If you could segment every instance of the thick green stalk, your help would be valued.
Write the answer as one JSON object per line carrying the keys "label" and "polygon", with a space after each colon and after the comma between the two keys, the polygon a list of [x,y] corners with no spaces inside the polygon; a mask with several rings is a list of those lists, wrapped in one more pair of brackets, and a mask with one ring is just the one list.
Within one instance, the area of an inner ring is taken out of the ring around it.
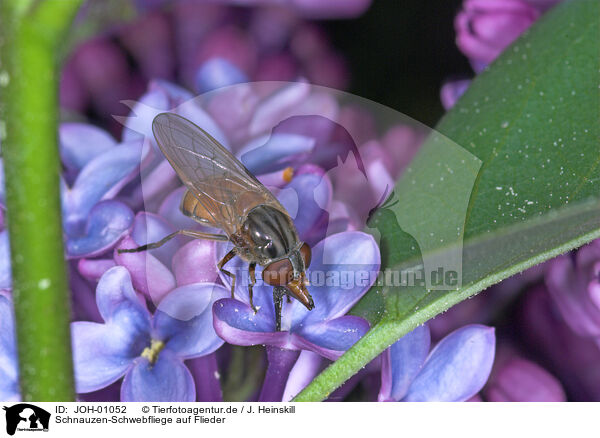
{"label": "thick green stalk", "polygon": [[17,331],[21,392],[23,400],[50,401],[66,401],[74,399],[74,390],[69,325],[70,314],[69,291],[64,257],[59,188],[60,164],[57,139],[59,70],[57,53],[81,0],[3,0],[1,8],[0,69],[2,105],[1,121],[5,128],[2,143],[6,181],[6,202],[11,251],[13,290]]}

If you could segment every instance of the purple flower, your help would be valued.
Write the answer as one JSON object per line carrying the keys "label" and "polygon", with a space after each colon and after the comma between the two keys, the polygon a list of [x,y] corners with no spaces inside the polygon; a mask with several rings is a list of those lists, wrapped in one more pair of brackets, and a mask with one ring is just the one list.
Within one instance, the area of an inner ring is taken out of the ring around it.
{"label": "purple flower", "polygon": [[456,40],[458,46],[471,60],[476,67],[476,71],[480,71],[481,67],[491,62],[513,41],[538,18],[539,14],[538,10],[522,0],[464,0],[462,11],[458,14],[455,20],[455,26],[457,35]]}
{"label": "purple flower", "polygon": [[[479,73],[490,63],[546,10],[561,0],[464,0],[461,12],[455,17],[456,42],[459,49],[468,57],[475,72]],[[468,78],[446,82],[441,89],[441,101],[446,110],[450,109],[468,88],[471,82]]]}
{"label": "purple flower", "polygon": [[545,402],[554,401],[558,402],[567,400],[561,384],[555,377],[538,365],[530,361],[517,357],[513,357],[500,366],[498,370],[493,372],[487,385],[484,391],[486,401],[500,402],[513,401],[523,402],[530,401],[528,402],[540,401]]}
{"label": "purple flower", "polygon": [[556,258],[549,263],[545,279],[548,290],[565,321],[574,332],[581,336],[595,337],[600,346],[600,240],[596,240],[581,248],[572,255],[563,255]]}
{"label": "purple flower", "polygon": [[[265,284],[254,287],[254,303],[258,310],[255,314],[249,304],[247,286],[236,286],[236,299],[227,298],[216,302],[213,309],[215,330],[227,342],[237,345],[268,345],[288,350],[309,350],[331,359],[335,359],[354,344],[369,328],[368,323],[361,318],[353,316],[344,316],[347,312],[368,290],[374,279],[368,276],[362,281],[355,281],[355,272],[369,273],[378,271],[380,262],[379,250],[372,237],[362,232],[343,232],[325,238],[313,248],[312,262],[307,274],[312,283],[309,288],[316,307],[310,312],[298,302],[284,303],[284,309],[282,313],[282,331],[275,331],[275,316],[273,302],[273,287]],[[247,273],[240,269],[236,271],[242,277]],[[260,279],[260,271],[256,276]]]}
{"label": "purple flower", "polygon": [[0,400],[5,401],[20,401],[20,396],[18,378],[18,372],[16,342],[15,337],[15,323],[14,319],[12,301],[7,291],[0,291]]}
{"label": "purple flower", "polygon": [[196,391],[193,377],[183,360],[205,356],[215,351],[223,342],[212,329],[212,306],[215,301],[228,295],[230,291],[211,283],[197,283],[177,288],[162,300],[156,311],[151,315],[132,286],[130,273],[125,268],[117,266],[107,271],[101,278],[96,291],[96,302],[104,323],[84,322],[75,322],[71,325],[77,393],[92,392],[107,386],[124,376],[121,391],[121,401],[195,401]]}
{"label": "purple flower", "polygon": [[426,325],[420,326],[403,337],[382,354],[382,382],[379,397],[379,401],[465,401],[475,395],[484,385],[491,371],[495,352],[495,337],[493,328],[475,324],[465,326],[444,337],[429,353],[430,343],[429,329]]}
{"label": "purple flower", "polygon": [[104,131],[89,125],[73,123],[61,125],[60,132],[61,155],[67,170],[62,180],[62,194],[63,226],[67,238],[66,247],[68,256],[72,258],[93,256],[101,254],[115,245],[129,229],[133,220],[133,213],[129,207],[121,202],[113,199],[122,188],[138,174],[141,163],[143,164],[149,148],[140,140],[133,140],[119,145]]}
{"label": "purple flower", "polygon": [[[149,298],[156,305],[175,288],[195,283],[213,283],[219,279],[215,259],[215,242],[202,240],[193,240],[186,244],[189,239],[175,238],[156,250],[136,253],[121,253],[115,252],[114,259],[115,264],[125,266],[131,275],[133,284],[136,290]],[[116,249],[129,249],[157,241],[176,230],[169,222],[160,216],[149,213],[139,213],[136,217],[130,236],[125,238]],[[98,263],[89,259],[83,267],[85,269]]]}
{"label": "purple flower", "polygon": [[[366,10],[371,0],[336,1],[323,3],[310,0],[292,0],[284,7],[250,3],[253,8],[241,8],[201,1],[177,1],[170,7],[141,14],[139,18],[105,36],[86,42],[77,48],[66,64],[61,77],[61,105],[82,112],[92,109],[96,114],[110,122],[109,115],[122,113],[121,100],[140,97],[149,78],[172,80],[177,76],[186,87],[207,91],[223,85],[251,80],[296,80],[300,77],[305,77],[312,82],[336,88],[344,88],[348,82],[348,71],[343,59],[330,44],[327,36],[317,24],[303,20],[302,15],[322,18],[356,16]],[[109,128],[119,128],[113,124]]]}
{"label": "purple flower", "polygon": [[600,360],[600,351],[595,338],[588,336],[580,336],[569,327],[562,317],[547,289],[541,285],[527,291],[521,310],[519,323],[519,327],[525,327],[524,338],[526,345],[531,351],[535,351],[553,375],[557,376],[569,395],[575,400],[584,401],[600,401],[600,370],[597,365]]}

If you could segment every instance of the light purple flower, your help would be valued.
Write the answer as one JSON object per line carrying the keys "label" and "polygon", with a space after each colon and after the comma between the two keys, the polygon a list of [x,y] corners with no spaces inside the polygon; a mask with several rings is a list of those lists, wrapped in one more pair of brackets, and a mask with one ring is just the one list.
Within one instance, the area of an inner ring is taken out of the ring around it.
{"label": "light purple flower", "polygon": [[548,402],[553,401],[557,402],[566,401],[566,396],[561,384],[553,375],[538,365],[530,361],[517,357],[513,357],[500,365],[498,370],[493,372],[487,385],[484,391],[486,401],[503,402],[511,401],[524,402]]}
{"label": "light purple flower", "polygon": [[429,352],[430,344],[430,336],[428,327],[423,325],[410,332],[385,351],[382,356],[382,382],[379,397],[379,401],[465,401],[477,393],[484,385],[491,371],[495,352],[495,337],[493,328],[480,325],[467,325],[451,333],[444,338]]}
{"label": "light purple flower", "polygon": [[63,226],[67,240],[66,245],[67,255],[72,258],[98,255],[113,247],[116,243],[129,229],[133,220],[133,213],[129,207],[121,202],[113,199],[125,185],[137,175],[150,149],[140,140],[134,140],[117,145],[108,134],[90,125],[70,123],[61,125],[60,134],[61,152],[67,171],[62,180],[62,194]]}
{"label": "light purple flower", "polygon": [[96,302],[105,323],[75,322],[71,325],[76,385],[77,392],[82,393],[92,392],[107,386],[124,376],[121,391],[121,401],[194,401],[196,397],[195,383],[191,373],[185,365],[184,360],[207,355],[219,348],[223,342],[212,329],[212,306],[215,301],[228,295],[230,291],[211,283],[197,283],[177,288],[164,299],[152,316],[132,287],[130,274],[125,268],[117,266],[107,271],[101,278],[96,291]]}
{"label": "light purple flower", "polygon": [[[337,280],[332,280],[330,285],[313,282],[309,288],[316,307],[310,312],[297,301],[285,302],[282,314],[282,332],[275,331],[275,316],[273,302],[273,287],[265,284],[254,287],[254,303],[258,310],[255,314],[249,305],[247,287],[240,286],[236,288],[236,299],[227,298],[216,302],[213,309],[215,330],[227,342],[238,345],[258,345],[262,344],[289,350],[310,350],[330,359],[335,359],[354,344],[370,327],[364,319],[353,316],[344,316],[347,312],[368,290],[374,278],[366,278],[365,281],[343,284],[342,275],[360,270],[364,272],[377,272],[380,264],[379,250],[372,237],[362,232],[344,232],[329,236],[317,244],[313,249],[313,260],[307,272],[309,280],[312,272],[333,276],[337,275]],[[328,263],[323,262],[324,250],[328,253]],[[237,270],[242,276],[247,272]],[[260,271],[256,275],[260,279]]]}
{"label": "light purple flower", "polygon": [[18,371],[16,342],[15,325],[12,301],[7,291],[0,291],[0,401],[20,401],[20,396],[18,378]]}

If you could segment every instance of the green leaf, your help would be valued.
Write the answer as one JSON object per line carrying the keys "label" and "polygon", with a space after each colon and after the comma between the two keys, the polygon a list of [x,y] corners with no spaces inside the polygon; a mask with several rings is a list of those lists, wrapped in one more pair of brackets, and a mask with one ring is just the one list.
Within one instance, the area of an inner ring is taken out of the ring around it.
{"label": "green leaf", "polygon": [[[372,288],[352,312],[370,319],[373,327],[367,335],[319,376],[296,397],[298,401],[320,401],[395,341],[420,324],[489,286],[536,264],[600,237],[600,58],[599,1],[582,0],[562,3],[543,17],[502,54],[489,70],[477,77],[461,100],[442,120],[396,188],[393,199],[387,202],[370,223],[375,234],[380,234],[383,268],[417,273],[404,278],[404,286],[390,286],[389,282]],[[448,267],[461,273],[462,282],[453,291],[449,280],[445,286],[437,287],[436,267]]]}

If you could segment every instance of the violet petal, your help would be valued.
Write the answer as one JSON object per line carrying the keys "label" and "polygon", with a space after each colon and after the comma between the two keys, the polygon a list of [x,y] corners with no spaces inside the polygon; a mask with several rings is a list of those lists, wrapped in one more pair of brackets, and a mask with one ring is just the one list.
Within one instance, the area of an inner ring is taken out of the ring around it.
{"label": "violet petal", "polygon": [[89,212],[100,200],[113,198],[123,186],[137,173],[147,151],[142,142],[136,141],[120,145],[100,155],[87,164],[79,174],[72,188],[66,195],[63,208],[66,214],[65,221],[65,228],[69,234],[72,228],[77,227],[81,222],[85,221]]}
{"label": "violet petal", "polygon": [[80,235],[73,235],[68,237],[66,245],[67,253],[69,258],[86,257],[92,257],[100,254],[113,247],[122,236],[126,234],[133,222],[134,217],[131,209],[121,202],[112,200],[108,200],[99,203],[94,206],[90,212],[87,221],[84,232]]}
{"label": "violet petal", "polygon": [[223,287],[210,283],[197,283],[177,288],[167,295],[161,302],[154,316],[155,337],[164,341],[167,348],[175,352],[182,358],[191,358],[212,353],[223,344],[223,340],[216,335],[213,326],[213,304],[218,300],[229,296],[230,292]]}
{"label": "violet petal", "polygon": [[[167,221],[158,215],[151,213],[141,212],[136,215],[131,233],[131,236],[137,245],[143,245],[160,241],[163,238],[176,231]],[[151,254],[166,266],[170,266],[172,258],[183,242],[183,238],[177,236],[158,248],[151,250]]]}
{"label": "violet petal", "polygon": [[302,324],[306,325],[332,319],[346,314],[349,309],[364,295],[374,281],[379,270],[380,264],[380,254],[379,249],[372,236],[362,232],[351,231],[331,235],[317,244],[312,250],[312,263],[308,270],[309,290],[314,300],[315,308],[310,311],[300,306],[295,305],[292,326]]}
{"label": "violet petal", "polygon": [[62,161],[67,168],[79,170],[96,157],[116,146],[116,141],[111,137],[109,133],[95,126],[82,123],[62,123],[59,128],[60,150]]}
{"label": "violet petal", "polygon": [[282,169],[289,166],[296,167],[300,157],[305,157],[309,155],[315,146],[315,139],[306,135],[294,134],[278,133],[267,136],[262,136],[253,140],[241,149],[238,156],[243,164],[254,174],[262,174],[271,172]]}
{"label": "violet petal", "polygon": [[198,240],[193,240],[182,247],[174,254],[172,261],[172,266],[176,281],[179,286],[195,283],[205,283],[218,281],[219,275],[219,271],[215,262],[216,254],[215,241]]}
{"label": "violet petal", "polygon": [[473,324],[461,328],[451,333],[441,340],[431,352],[421,371],[411,385],[404,400],[409,401],[465,401],[481,390],[489,377],[495,354],[495,337],[494,328]]}
{"label": "violet petal", "polygon": [[249,305],[234,299],[223,299],[216,302],[213,307],[214,321],[214,327],[217,334],[227,342],[236,345],[241,345],[245,346],[262,344],[283,347],[295,348],[289,344],[289,333],[285,332],[275,332],[275,324],[273,318],[260,310],[255,314]]}
{"label": "violet petal", "polygon": [[382,354],[382,366],[381,377],[382,381],[381,388],[378,399],[381,401],[401,400],[406,394],[412,382],[421,370],[429,352],[430,346],[430,333],[427,325],[421,325],[401,338]]}
{"label": "violet petal", "polygon": [[195,383],[189,370],[177,356],[167,349],[159,353],[157,361],[152,365],[144,358],[138,358],[131,369],[125,376],[121,389],[121,401],[151,402],[190,402],[195,401]]}
{"label": "violet petal", "polygon": [[20,398],[19,391],[17,362],[16,337],[12,302],[8,295],[0,292],[0,400],[7,401],[18,401]]}
{"label": "violet petal", "polygon": [[[131,324],[127,324],[128,312],[124,310],[116,323],[104,324],[89,322],[75,322],[71,323],[71,329],[74,369],[76,386],[76,392],[81,393],[92,392],[107,386],[120,378],[131,365],[134,358],[140,354],[144,345],[149,344],[150,340],[147,331],[140,330],[144,324],[144,320],[136,320]],[[134,329],[133,333],[128,329]]]}
{"label": "violet petal", "polygon": [[[294,344],[303,349],[308,346],[309,349],[328,358],[335,358],[355,344],[369,329],[369,323],[364,319],[360,317],[350,315],[346,315],[329,321],[325,321],[304,326],[300,328],[296,328],[293,332],[304,340],[294,337]],[[303,341],[307,340],[310,345]]]}
{"label": "violet petal", "polygon": [[4,229],[0,234],[0,290],[5,289],[10,289],[12,286],[12,280],[11,267],[10,252],[8,230]]}
{"label": "violet petal", "polygon": [[130,249],[138,246],[130,237],[126,237],[118,246],[114,256],[115,261],[118,265],[123,266],[130,272],[133,283],[136,289],[151,298],[152,302],[156,305],[172,290],[176,287],[175,278],[169,269],[151,254],[147,251],[134,253],[119,253],[118,249]]}
{"label": "violet petal", "polygon": [[239,69],[233,64],[226,59],[222,58],[212,58],[203,63],[198,70],[196,74],[196,90],[200,93],[207,92],[219,88],[235,84],[249,81],[248,77]]}

